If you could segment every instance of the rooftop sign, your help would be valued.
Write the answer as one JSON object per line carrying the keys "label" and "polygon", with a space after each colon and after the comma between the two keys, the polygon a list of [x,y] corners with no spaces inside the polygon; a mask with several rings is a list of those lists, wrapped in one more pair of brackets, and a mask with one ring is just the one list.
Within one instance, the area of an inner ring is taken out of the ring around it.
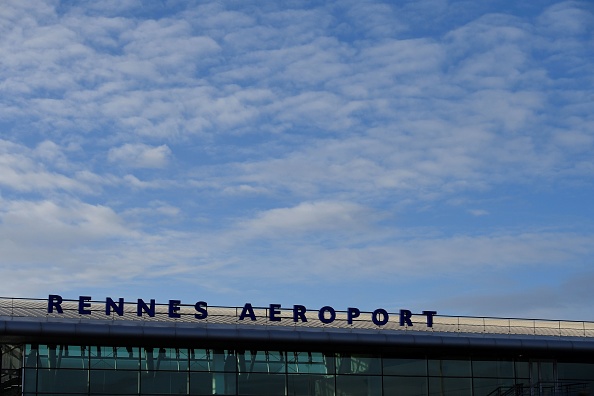
{"label": "rooftop sign", "polygon": [[[92,304],[101,304],[104,310],[105,315],[109,316],[113,314],[120,316],[124,316],[124,307],[130,305],[136,305],[136,316],[141,317],[145,315],[154,318],[156,311],[156,302],[152,298],[148,303],[142,299],[138,299],[135,303],[125,302],[123,298],[114,299],[107,297],[104,303],[93,302],[91,296],[78,296],[78,315],[92,315]],[[378,308],[371,313],[371,320],[373,324],[379,327],[386,325],[391,321],[396,321],[401,326],[413,327],[412,319],[413,313],[409,310],[403,308],[396,314],[396,318],[391,318],[389,313],[384,308]],[[337,319],[337,312],[332,306],[325,306],[317,310],[317,320],[324,324],[331,324]],[[63,314],[64,311],[62,307],[64,300],[61,295],[48,295],[47,313]],[[306,313],[315,311],[309,311],[304,305],[292,305],[292,323],[307,322],[312,316],[307,317]],[[279,322],[283,319],[281,309],[281,304],[270,304],[266,309],[266,319],[270,322]],[[202,300],[193,304],[193,315],[196,320],[205,320],[208,316],[208,304]],[[238,317],[239,322],[246,320],[257,321],[256,310],[251,303],[245,303]],[[181,317],[180,311],[182,306],[181,300],[169,300],[167,306],[167,316],[174,319]],[[352,325],[354,320],[361,316],[361,311],[353,306],[346,309],[347,324]],[[424,316],[426,327],[433,327],[433,319],[437,311],[422,311],[422,314],[414,314]]]}

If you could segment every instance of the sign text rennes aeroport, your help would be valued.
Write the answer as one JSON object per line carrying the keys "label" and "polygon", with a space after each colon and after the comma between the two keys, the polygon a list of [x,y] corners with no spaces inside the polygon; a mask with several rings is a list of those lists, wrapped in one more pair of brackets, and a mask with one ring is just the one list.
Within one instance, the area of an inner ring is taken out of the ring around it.
{"label": "sign text rennes aeroport", "polygon": [[[138,299],[136,303],[125,302],[123,298],[118,298],[117,301],[109,297],[105,298],[105,303],[93,302],[91,296],[78,296],[78,315],[91,315],[91,304],[100,304],[104,305],[105,316],[114,313],[120,316],[124,316],[124,304],[136,304],[136,314],[140,317],[146,314],[150,317],[154,317],[156,312],[156,303],[153,298],[147,303],[142,299]],[[336,310],[330,306],[324,306],[318,310],[317,320],[325,324],[329,324],[335,321],[337,316]],[[390,315],[385,309],[379,308],[371,312],[371,321],[378,326],[386,325],[390,319]],[[48,295],[48,313],[63,313],[62,304],[65,300],[59,295]],[[202,300],[194,303],[195,319],[204,321],[208,316],[208,304]],[[281,304],[270,304],[267,308],[267,320],[273,322],[281,322]],[[302,305],[293,305],[292,312],[292,322],[308,322],[306,316],[307,308]],[[252,321],[257,320],[254,308],[251,303],[245,303],[237,320],[242,321],[248,319]],[[180,318],[181,314],[179,312],[182,304],[180,300],[169,300],[167,307],[167,315],[171,318]],[[403,309],[397,314],[400,326],[414,326],[411,319],[413,314],[410,310]],[[350,307],[346,311],[346,318],[349,325],[362,314],[358,308]],[[426,316],[426,327],[433,327],[433,317],[438,313],[434,311],[422,311],[421,315]]]}

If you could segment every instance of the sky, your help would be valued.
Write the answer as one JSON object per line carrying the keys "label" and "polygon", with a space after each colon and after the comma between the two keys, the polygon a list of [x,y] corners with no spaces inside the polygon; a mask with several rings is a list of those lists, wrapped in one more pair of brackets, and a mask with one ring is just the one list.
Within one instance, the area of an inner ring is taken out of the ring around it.
{"label": "sky", "polygon": [[220,306],[304,305],[311,310],[329,305],[337,309],[437,310],[438,314],[561,319],[594,321],[594,4],[590,1],[401,0],[393,1],[175,1],[105,0],[101,1],[3,0],[0,4],[0,296],[43,298],[55,293],[71,299],[85,294],[96,300],[111,298],[201,301]]}

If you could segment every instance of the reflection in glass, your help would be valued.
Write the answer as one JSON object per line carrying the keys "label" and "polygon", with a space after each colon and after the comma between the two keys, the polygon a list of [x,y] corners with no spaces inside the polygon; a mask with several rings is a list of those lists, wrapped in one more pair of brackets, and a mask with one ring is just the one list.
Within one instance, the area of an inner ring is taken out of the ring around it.
{"label": "reflection in glass", "polygon": [[546,361],[518,361],[498,359],[427,359],[417,356],[382,357],[378,355],[340,352],[214,349],[189,349],[183,348],[44,345],[23,345],[23,354],[13,355],[6,346],[2,346],[3,375],[8,376],[15,368],[19,373],[19,382],[25,395],[114,395],[118,394],[143,395],[183,394],[200,395],[315,395],[319,396],[424,395],[456,396],[461,395],[487,395],[497,390],[508,391],[516,384],[527,384],[531,381],[555,381],[558,373],[560,379],[582,383],[594,381],[594,364],[586,363]]}
{"label": "reflection in glass", "polygon": [[353,395],[362,396],[370,396],[381,395],[382,384],[382,380],[381,376],[351,375],[337,375],[336,380],[336,392],[337,396],[349,396]]}
{"label": "reflection in glass", "polygon": [[464,378],[431,377],[429,379],[429,395],[452,396],[468,396],[472,394],[472,385],[470,377]]}
{"label": "reflection in glass", "polygon": [[397,377],[385,376],[383,379],[383,383],[384,395],[419,396],[423,396],[427,395],[428,386],[426,377]]}
{"label": "reflection in glass", "polygon": [[476,376],[473,380],[473,390],[475,395],[487,395],[499,389],[502,393],[511,389],[514,384],[514,378],[476,378]]}
{"label": "reflection in glass", "polygon": [[416,359],[407,359],[387,358],[383,358],[383,371],[384,375],[400,375],[423,376],[427,375],[427,360],[418,358]]}
{"label": "reflection in glass", "polygon": [[471,373],[471,367],[469,359],[465,360],[444,359],[440,360],[436,360],[430,359],[428,362],[428,371],[430,376],[466,376],[470,377]]}
{"label": "reflection in glass", "polygon": [[327,357],[323,354],[319,352],[288,352],[287,370],[289,373],[324,374],[334,374],[334,357]]}
{"label": "reflection in glass", "polygon": [[472,370],[473,376],[477,377],[514,378],[514,364],[512,360],[473,360],[472,365]]}

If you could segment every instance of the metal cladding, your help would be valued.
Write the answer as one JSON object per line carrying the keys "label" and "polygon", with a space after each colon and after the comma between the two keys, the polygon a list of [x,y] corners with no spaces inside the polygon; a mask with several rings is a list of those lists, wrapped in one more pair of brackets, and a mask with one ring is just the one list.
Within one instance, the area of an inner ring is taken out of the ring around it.
{"label": "metal cladding", "polygon": [[[42,300],[20,299],[0,299],[0,341],[5,342],[129,345],[140,345],[199,347],[205,345],[224,345],[237,348],[246,348],[252,345],[265,345],[270,348],[275,347],[360,350],[371,351],[403,350],[418,351],[448,350],[460,353],[511,354],[519,355],[525,353],[547,355],[586,355],[594,352],[594,324],[587,322],[542,321],[519,319],[479,318],[435,316],[433,326],[417,325],[413,314],[411,326],[390,325],[376,326],[368,319],[372,313],[360,313],[360,321],[347,322],[347,312],[336,312],[336,320],[329,325],[316,321],[293,321],[293,310],[276,308],[279,321],[271,322],[266,308],[254,308],[255,320],[239,320],[242,308],[208,307],[209,317],[196,321],[194,306],[179,305],[179,317],[170,318],[168,306],[155,305],[155,316],[138,316],[135,307],[118,315],[106,315],[102,309],[93,310],[94,304],[84,307],[90,310],[90,314],[79,315],[77,301],[63,302],[63,313],[48,313],[46,303]],[[307,313],[318,316],[315,310]]]}

